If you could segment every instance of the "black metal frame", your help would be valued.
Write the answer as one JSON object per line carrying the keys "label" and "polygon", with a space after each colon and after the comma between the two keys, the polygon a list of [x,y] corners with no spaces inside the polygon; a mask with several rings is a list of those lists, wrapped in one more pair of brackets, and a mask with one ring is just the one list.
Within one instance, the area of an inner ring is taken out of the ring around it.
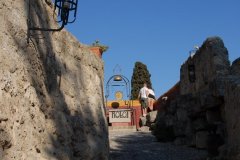
{"label": "black metal frame", "polygon": [[[130,100],[131,96],[130,93],[131,89],[130,86],[130,82],[127,77],[126,77],[122,75],[114,75],[112,76],[111,76],[107,82],[106,87],[106,92],[105,96],[106,100],[106,105],[107,107],[107,103],[109,95],[109,91],[110,87],[117,86],[122,86],[126,88],[126,91],[128,99]],[[118,76],[122,77],[122,81],[116,81],[114,82],[114,76],[115,77]],[[111,83],[113,82],[115,83],[116,84]],[[131,105],[130,103],[129,105]]]}
{"label": "black metal frame", "polygon": [[[109,97],[109,87],[114,85],[110,85],[110,82],[115,79],[113,78],[116,76],[121,76],[122,78],[122,80],[124,84],[123,86],[127,87],[126,88],[127,97],[130,98],[130,81],[127,79],[128,78],[122,75],[114,75],[112,76],[111,76],[107,82],[106,87],[106,93],[105,97]],[[122,83],[118,81],[116,82],[114,83]]]}
{"label": "black metal frame", "polygon": [[[76,19],[77,9],[78,0],[55,0],[54,7],[54,14],[55,12],[55,11],[58,7],[58,15],[60,18],[59,23],[62,22],[61,26],[58,28],[53,29],[51,28],[45,28],[33,27],[31,26],[30,8],[31,6],[30,1],[32,0],[29,0],[28,9],[28,23],[27,40],[28,44],[29,42],[29,38],[31,37],[30,32],[32,30],[46,31],[50,31],[54,32],[57,31],[61,31],[64,27],[66,25],[69,23],[73,23]],[[69,21],[70,10],[74,12],[73,19],[72,21]],[[69,5],[66,5],[67,4]]]}

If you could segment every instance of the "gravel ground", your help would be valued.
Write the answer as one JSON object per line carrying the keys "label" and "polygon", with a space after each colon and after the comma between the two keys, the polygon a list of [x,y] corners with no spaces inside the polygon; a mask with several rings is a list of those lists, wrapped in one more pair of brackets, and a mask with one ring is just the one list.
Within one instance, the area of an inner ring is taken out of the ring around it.
{"label": "gravel ground", "polygon": [[201,150],[197,150],[192,148],[180,146],[175,146],[169,143],[163,143],[157,142],[155,138],[151,133],[152,132],[145,132],[121,131],[111,131],[109,132],[110,144],[110,159],[113,160],[205,160],[207,156],[207,155],[206,151]]}

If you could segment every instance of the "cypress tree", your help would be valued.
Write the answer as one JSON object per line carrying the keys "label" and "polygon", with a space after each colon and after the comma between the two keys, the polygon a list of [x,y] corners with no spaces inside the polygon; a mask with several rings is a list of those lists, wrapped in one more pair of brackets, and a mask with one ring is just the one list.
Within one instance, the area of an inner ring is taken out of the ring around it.
{"label": "cypress tree", "polygon": [[147,82],[147,87],[150,88],[152,88],[152,84],[150,79],[151,75],[148,70],[146,65],[141,62],[136,62],[133,70],[133,74],[131,80],[131,99],[137,99],[138,97],[139,92],[142,87],[143,87],[143,83]]}

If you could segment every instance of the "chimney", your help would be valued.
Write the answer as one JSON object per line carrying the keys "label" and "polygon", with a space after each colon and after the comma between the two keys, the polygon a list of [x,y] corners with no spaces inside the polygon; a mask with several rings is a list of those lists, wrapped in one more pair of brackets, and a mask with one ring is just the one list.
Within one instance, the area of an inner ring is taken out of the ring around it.
{"label": "chimney", "polygon": [[102,54],[103,52],[101,48],[97,46],[92,46],[94,47],[90,47],[90,50],[94,53],[100,58],[102,58]]}

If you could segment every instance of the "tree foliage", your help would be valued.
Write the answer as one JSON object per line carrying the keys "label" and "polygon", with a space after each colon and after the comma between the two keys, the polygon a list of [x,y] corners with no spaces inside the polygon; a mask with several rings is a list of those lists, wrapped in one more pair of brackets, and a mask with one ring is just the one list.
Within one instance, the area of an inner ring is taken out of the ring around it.
{"label": "tree foliage", "polygon": [[140,62],[136,62],[133,70],[133,74],[131,80],[131,87],[132,85],[131,94],[131,99],[137,99],[138,97],[139,90],[142,88],[144,83],[146,82],[148,88],[152,88],[152,84],[150,79],[151,75],[148,70],[146,65]]}

